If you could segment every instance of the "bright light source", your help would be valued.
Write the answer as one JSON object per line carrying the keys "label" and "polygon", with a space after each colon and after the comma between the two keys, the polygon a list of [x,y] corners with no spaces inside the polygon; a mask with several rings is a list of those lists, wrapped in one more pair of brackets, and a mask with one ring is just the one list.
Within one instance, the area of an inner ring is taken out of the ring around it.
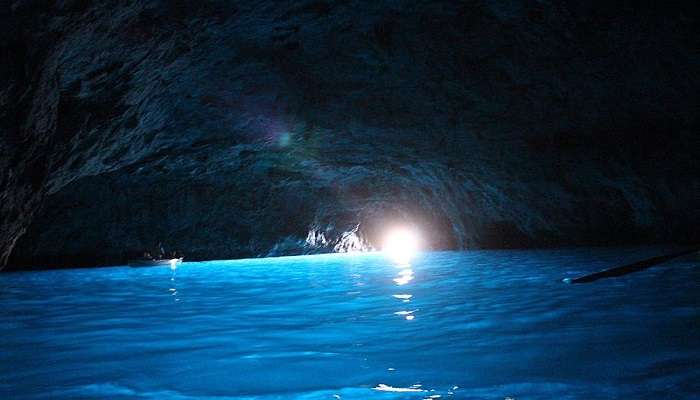
{"label": "bright light source", "polygon": [[406,228],[397,228],[388,232],[384,239],[382,249],[383,253],[396,262],[400,264],[408,264],[418,251],[420,246],[420,240],[418,234],[413,230]]}

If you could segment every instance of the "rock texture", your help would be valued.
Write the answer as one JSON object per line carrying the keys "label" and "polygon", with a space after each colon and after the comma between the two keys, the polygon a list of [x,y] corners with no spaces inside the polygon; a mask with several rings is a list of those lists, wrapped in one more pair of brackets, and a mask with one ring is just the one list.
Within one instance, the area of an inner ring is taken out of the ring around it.
{"label": "rock texture", "polygon": [[221,258],[361,249],[376,246],[381,230],[392,222],[417,225],[430,248],[511,247],[620,243],[697,241],[700,212],[698,113],[700,104],[699,5],[650,4],[618,5],[608,1],[560,2],[519,0],[458,2],[326,1],[57,1],[21,0],[0,6],[0,169],[0,264],[13,267],[119,263],[130,253],[161,241],[168,247],[181,249],[192,259]]}

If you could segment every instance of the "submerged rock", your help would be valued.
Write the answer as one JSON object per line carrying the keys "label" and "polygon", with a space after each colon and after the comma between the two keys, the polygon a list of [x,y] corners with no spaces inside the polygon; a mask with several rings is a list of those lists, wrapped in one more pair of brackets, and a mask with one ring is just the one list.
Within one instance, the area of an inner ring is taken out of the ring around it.
{"label": "submerged rock", "polygon": [[293,254],[377,247],[383,228],[398,223],[418,226],[429,248],[510,247],[697,240],[700,144],[697,109],[700,98],[698,6],[638,5],[629,9],[600,1],[547,3],[522,2],[376,2],[318,1],[260,2],[198,2],[160,1],[100,3],[15,1],[0,13],[2,65],[0,69],[0,168],[4,171],[0,187],[0,266],[12,255],[10,265],[110,264],[123,261],[126,253],[162,242],[194,259]]}

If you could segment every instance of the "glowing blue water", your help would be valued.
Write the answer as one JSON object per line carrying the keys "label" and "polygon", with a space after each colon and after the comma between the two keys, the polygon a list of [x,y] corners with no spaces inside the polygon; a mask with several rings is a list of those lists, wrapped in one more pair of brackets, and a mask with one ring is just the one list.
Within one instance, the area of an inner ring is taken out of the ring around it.
{"label": "glowing blue water", "polygon": [[432,398],[487,399],[700,399],[700,270],[697,257],[686,257],[643,272],[585,285],[566,285],[560,279],[662,253],[660,248],[638,249],[452,252],[423,254],[409,266],[397,267],[379,255],[341,255],[182,264],[175,272],[166,267],[136,269],[124,267],[1,274],[0,279],[0,398],[247,399],[415,399]]}

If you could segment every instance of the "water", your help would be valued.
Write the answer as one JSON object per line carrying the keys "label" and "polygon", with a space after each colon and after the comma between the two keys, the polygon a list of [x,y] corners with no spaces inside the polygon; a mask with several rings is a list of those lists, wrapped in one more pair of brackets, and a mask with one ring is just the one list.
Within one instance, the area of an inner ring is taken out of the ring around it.
{"label": "water", "polygon": [[0,398],[99,399],[505,399],[700,399],[700,270],[697,256],[684,257],[643,272],[584,285],[565,285],[560,279],[659,254],[669,249],[651,248],[446,252],[422,254],[409,265],[397,266],[379,254],[335,255],[182,264],[175,271],[167,267],[139,268],[118,267],[0,274]]}

